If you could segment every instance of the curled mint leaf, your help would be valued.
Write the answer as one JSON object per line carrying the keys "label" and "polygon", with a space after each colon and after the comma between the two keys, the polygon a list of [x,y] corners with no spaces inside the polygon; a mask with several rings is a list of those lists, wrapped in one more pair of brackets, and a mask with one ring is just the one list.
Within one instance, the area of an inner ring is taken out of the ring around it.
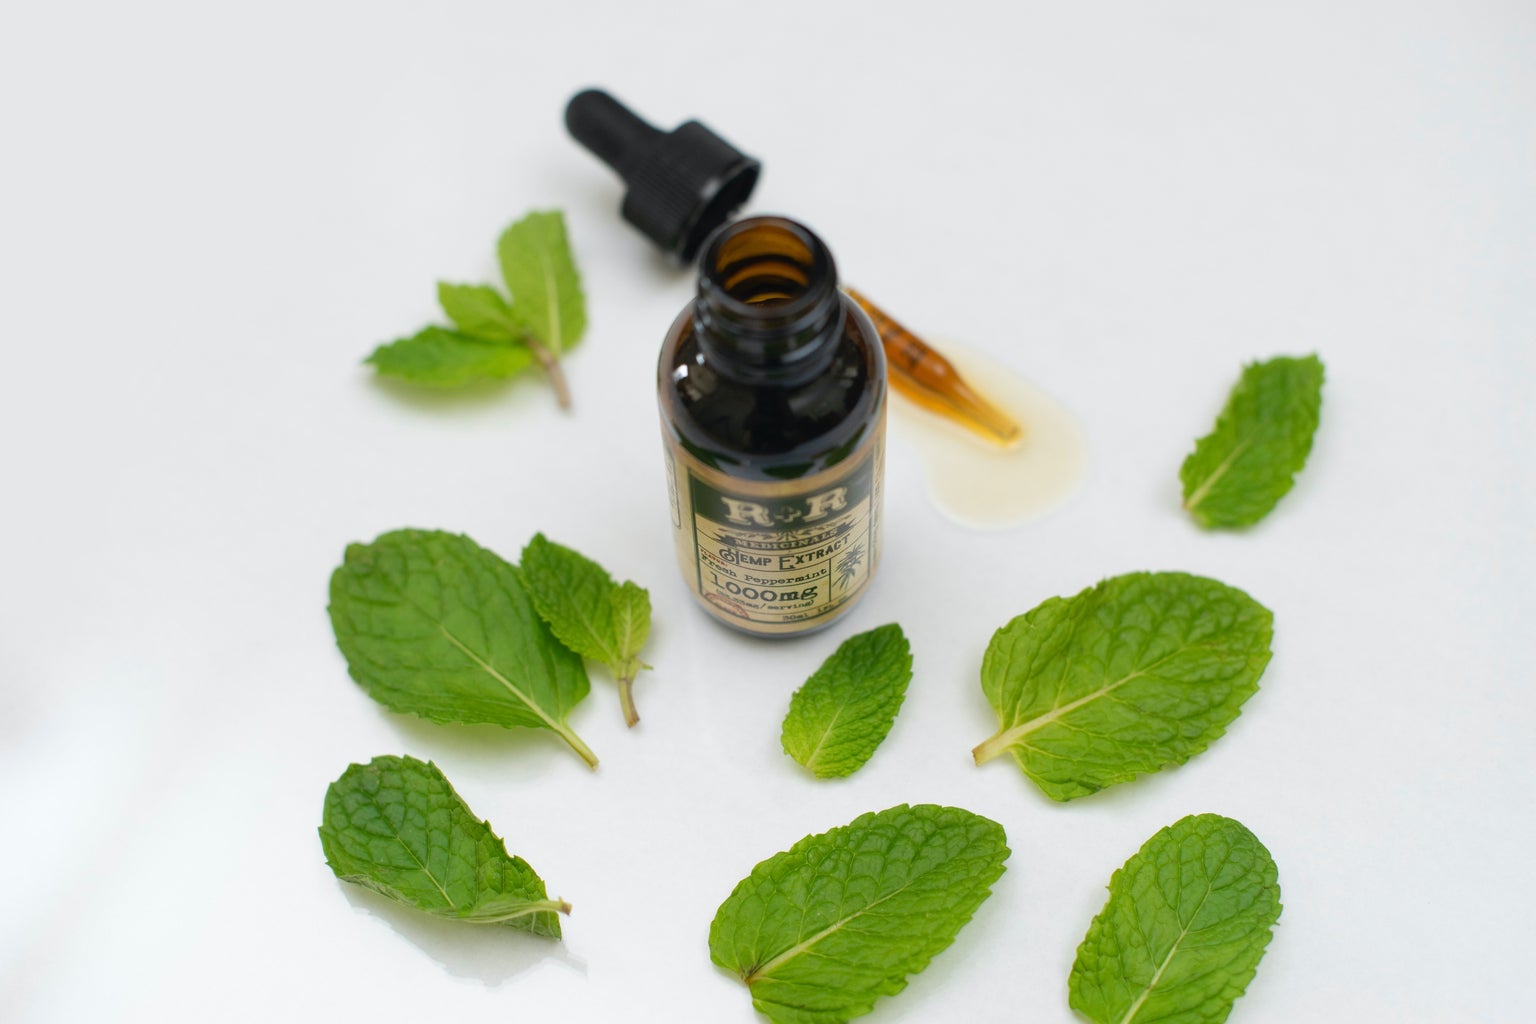
{"label": "curled mint leaf", "polygon": [[634,677],[647,665],[637,657],[649,634],[651,611],[648,592],[632,582],[616,583],[603,567],[570,548],[549,540],[541,533],[535,535],[521,554],[521,570],[537,611],[561,643],[579,655],[607,666],[618,682],[625,721],[632,727],[639,721],[632,694]]}
{"label": "curled mint leaf", "polygon": [[534,361],[533,353],[525,346],[491,342],[457,331],[439,327],[427,327],[416,334],[378,347],[366,360],[379,374],[426,386],[447,388],[458,387],[476,382],[508,379],[528,368]]}
{"label": "curled mint leaf", "polygon": [[865,764],[889,732],[902,703],[912,675],[912,660],[909,643],[898,624],[889,624],[847,639],[793,696],[780,734],[784,751],[819,778],[846,777]]}
{"label": "curled mint leaf", "polygon": [[1069,979],[1069,1004],[1097,1024],[1221,1024],[1253,978],[1282,910],[1276,865],[1262,843],[1238,821],[1212,814],[1187,817],[1158,832],[1111,877],[1109,899],[1093,921],[1078,951]]}
{"label": "curled mint leaf", "polygon": [[517,569],[466,537],[438,531],[400,530],[382,535],[370,544],[351,544],[331,579],[329,612],[336,638],[353,678],[375,699],[391,709],[439,721],[550,729],[594,768],[598,758],[566,723],[569,713],[590,688],[581,659],[558,642],[538,616]]}
{"label": "curled mint leaf", "polygon": [[758,864],[721,905],[710,927],[709,942],[713,963],[738,975],[750,990],[754,1006],[777,1024],[839,1024],[869,1012],[878,998],[896,994],[951,942],[989,894],[1009,853],[1002,826],[962,809],[932,805],[902,806],[863,815],[847,825],[803,839],[788,850]]}
{"label": "curled mint leaf", "polygon": [[1010,751],[1024,771],[1052,799],[1067,801],[1189,759],[1222,735],[1256,685],[1271,656],[1272,614],[1244,592],[1210,579],[1179,573],[1133,573],[1104,581],[1070,598],[1052,598],[996,631],[984,656],[981,685],[999,720],[999,732],[973,750],[978,765]]}
{"label": "curled mint leaf", "polygon": [[337,877],[434,915],[480,924],[500,924],[559,939],[561,931],[557,915],[571,912],[568,902],[548,899],[543,881],[522,858],[511,856],[487,823],[476,817],[435,764],[408,757],[379,756],[366,765],[353,764],[328,787],[319,834],[328,864]]}
{"label": "curled mint leaf", "polygon": [[1300,358],[1280,357],[1246,365],[1211,433],[1199,441],[1180,469],[1185,507],[1201,526],[1209,528],[1243,527],[1260,521],[1292,487],[1295,475],[1305,466],[1319,421],[1325,367],[1315,354]]}

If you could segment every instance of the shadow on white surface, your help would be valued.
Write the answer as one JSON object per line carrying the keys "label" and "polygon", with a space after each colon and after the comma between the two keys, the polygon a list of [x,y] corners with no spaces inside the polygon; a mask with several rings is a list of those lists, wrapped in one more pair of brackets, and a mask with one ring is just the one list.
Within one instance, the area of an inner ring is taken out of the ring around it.
{"label": "shadow on white surface", "polygon": [[506,728],[491,724],[440,724],[379,708],[379,713],[400,736],[402,749],[416,757],[431,760],[451,755],[457,763],[469,763],[479,767],[493,768],[509,777],[526,777],[548,769],[551,762],[566,758],[579,765],[574,754],[552,731],[532,728]]}
{"label": "shadow on white surface", "polygon": [[386,377],[370,376],[368,386],[391,401],[421,413],[451,415],[469,410],[479,410],[487,406],[512,400],[517,395],[527,401],[527,393],[540,391],[533,379],[543,376],[541,371],[530,371],[506,381],[489,381],[473,383],[459,387],[438,389],[414,384]]}
{"label": "shadow on white surface", "polygon": [[509,927],[474,925],[440,918],[394,903],[382,896],[357,886],[337,881],[338,886],[355,909],[380,920],[441,965],[453,976],[477,980],[489,987],[497,987],[545,962],[555,962],[584,976],[587,972],[587,962],[571,954],[563,942],[529,934]]}

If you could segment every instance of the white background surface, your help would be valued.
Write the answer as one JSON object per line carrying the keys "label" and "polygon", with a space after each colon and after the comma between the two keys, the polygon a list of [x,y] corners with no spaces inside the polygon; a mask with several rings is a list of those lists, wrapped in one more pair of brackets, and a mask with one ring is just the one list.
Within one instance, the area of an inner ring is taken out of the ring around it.
{"label": "white background surface", "polygon": [[[752,1022],[747,993],[709,963],[704,937],[714,909],[752,864],[810,833],[900,801],[957,803],[1005,824],[1010,870],[956,944],[868,1021],[1068,1021],[1066,974],[1111,872],[1156,829],[1192,811],[1229,813],[1255,829],[1281,865],[1283,923],[1234,1021],[1529,1021],[1532,815],[1533,341],[1536,329],[1536,10],[1528,3],[1226,5],[476,4],[147,4],[12,5],[0,19],[0,253],[5,313],[0,408],[5,555],[0,587],[0,875],[0,1016],[23,1021],[368,1019]],[[667,127],[697,115],[767,163],[753,209],[796,214],[828,238],[847,276],[917,329],[961,340],[1011,364],[1078,412],[1093,448],[1085,486],[1050,518],[1011,533],[970,533],[933,511],[909,451],[891,446],[886,561],[868,601],[833,634],[777,645],[730,636],[689,606],[672,561],[652,394],[655,348],[691,289],[617,219],[618,184],[562,133],[564,99],[600,82]],[[456,529],[511,557],[540,528],[651,588],[657,624],[639,697],[644,726],[627,734],[602,670],[572,723],[604,759],[592,775],[550,735],[428,725],[381,711],[348,679],[324,614],[326,581],[345,544],[402,525]],[[1131,569],[1189,569],[1244,587],[1276,612],[1273,666],[1227,737],[1188,765],[1067,805],[1053,805],[1005,761],[974,769],[968,750],[994,729],[976,675],[991,630],[1044,599]],[[469,802],[576,907],[563,944],[425,920],[334,881],[314,836],[325,786],[349,763],[389,751],[436,759]],[[566,209],[589,295],[591,331],[568,365],[578,409],[565,417],[537,382],[444,399],[382,387],[358,363],[371,347],[434,319],[433,281],[490,279],[499,228],[534,206]],[[1315,350],[1329,367],[1322,427],[1310,465],[1274,516],[1247,535],[1203,535],[1179,512],[1177,466],[1247,359]],[[787,696],[844,635],[894,619],[912,637],[917,674],[893,734],[866,769],[845,783],[814,784],[776,748]]]}

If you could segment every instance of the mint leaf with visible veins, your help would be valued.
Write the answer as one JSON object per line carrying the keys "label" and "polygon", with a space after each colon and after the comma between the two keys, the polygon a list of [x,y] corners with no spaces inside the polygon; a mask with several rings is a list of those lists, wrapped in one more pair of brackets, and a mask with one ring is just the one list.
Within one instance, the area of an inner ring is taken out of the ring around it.
{"label": "mint leaf with visible veins", "polygon": [[1292,487],[1295,474],[1305,466],[1319,421],[1324,367],[1316,355],[1298,358],[1279,357],[1245,366],[1211,434],[1201,438],[1180,469],[1185,507],[1202,527],[1226,528],[1250,525],[1261,520]]}
{"label": "mint leaf with visible veins", "polygon": [[999,731],[973,751],[978,765],[1010,750],[1023,770],[1052,799],[1066,801],[1189,759],[1222,735],[1256,685],[1271,655],[1272,613],[1243,592],[1212,580],[1180,573],[1133,573],[1104,581],[1070,598],[1052,598],[995,632],[982,664],[981,685],[999,720]]}
{"label": "mint leaf with visible veins", "polygon": [[907,640],[898,624],[889,624],[847,639],[793,696],[781,732],[783,750],[819,778],[846,777],[865,764],[888,733],[901,706],[912,675],[912,658]]}
{"label": "mint leaf with visible veins", "polygon": [[839,1024],[870,1011],[878,997],[896,994],[941,951],[948,947],[990,892],[1009,854],[1003,829],[995,822],[962,809],[929,805],[900,805],[805,839],[756,866],[721,905],[710,927],[709,942],[712,962],[740,977],[748,985],[755,1007],[777,1024]]}
{"label": "mint leaf with visible veins", "polygon": [[437,387],[458,387],[478,381],[507,379],[528,368],[534,361],[533,353],[525,346],[488,341],[446,328],[428,326],[416,334],[378,347],[365,361],[374,367],[379,374],[399,378],[416,384]]}
{"label": "mint leaf with visible veins", "polygon": [[444,312],[460,331],[473,337],[492,341],[518,343],[523,330],[506,299],[493,287],[481,285],[462,285],[439,281],[437,286],[439,302]]}
{"label": "mint leaf with visible veins", "polygon": [[1187,817],[1157,833],[1111,878],[1108,901],[1092,923],[1076,957],[1069,980],[1070,1005],[1098,1024],[1221,1024],[1253,978],[1281,912],[1276,865],[1262,843],[1238,821],[1212,814]]}
{"label": "mint leaf with visible veins", "polygon": [[435,764],[408,757],[379,756],[366,765],[353,764],[327,790],[319,834],[328,864],[337,877],[435,915],[479,924],[502,924],[558,939],[562,933],[556,914],[571,912],[568,902],[548,899],[543,881],[523,859],[509,855],[502,840],[470,810]]}
{"label": "mint leaf with visible veins", "polygon": [[558,642],[538,616],[518,570],[467,537],[438,531],[401,530],[381,535],[371,544],[349,544],[343,564],[331,576],[329,615],[351,675],[374,699],[392,709],[440,722],[481,723],[548,729],[560,736],[592,768],[598,763],[595,755],[567,724],[568,715],[590,687],[581,659]]}
{"label": "mint leaf with visible veins", "polygon": [[651,610],[647,591],[632,582],[616,583],[604,568],[570,548],[551,541],[541,533],[535,535],[522,552],[521,569],[537,611],[561,643],[578,654],[607,666],[619,684],[621,703],[627,724],[632,727],[639,721],[632,694],[633,681],[639,670],[650,667],[637,657],[649,634]]}

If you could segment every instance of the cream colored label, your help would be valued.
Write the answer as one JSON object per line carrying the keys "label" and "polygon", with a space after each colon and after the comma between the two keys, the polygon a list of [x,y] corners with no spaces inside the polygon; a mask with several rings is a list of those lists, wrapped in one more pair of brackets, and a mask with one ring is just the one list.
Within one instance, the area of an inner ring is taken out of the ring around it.
{"label": "cream colored label", "polygon": [[882,438],[876,435],[848,463],[805,480],[781,483],[739,481],[706,467],[680,448],[669,446],[668,463],[679,505],[677,540],[685,579],[718,617],[755,632],[789,633],[816,627],[831,619],[865,590],[879,558]]}

